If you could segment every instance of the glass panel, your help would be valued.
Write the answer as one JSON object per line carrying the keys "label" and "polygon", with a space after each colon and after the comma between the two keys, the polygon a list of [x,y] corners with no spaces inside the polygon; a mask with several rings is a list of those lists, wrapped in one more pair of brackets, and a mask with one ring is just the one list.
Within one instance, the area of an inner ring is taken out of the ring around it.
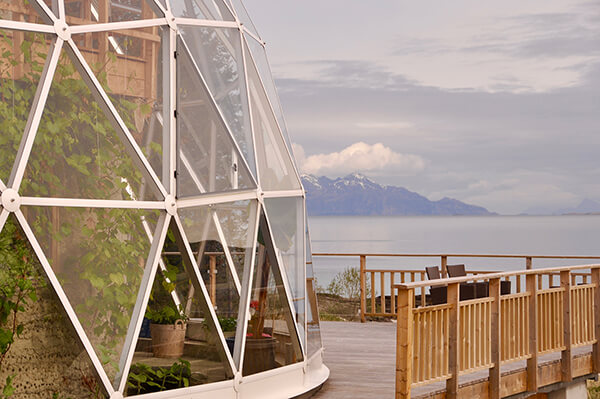
{"label": "glass panel", "polygon": [[65,9],[67,16],[67,23],[73,25],[113,22],[129,21],[158,18],[157,14],[155,13],[156,7],[152,0],[65,0]]}
{"label": "glass panel", "polygon": [[[225,350],[219,338],[216,327],[190,261],[181,237],[178,233],[176,224],[172,223],[163,248],[161,269],[156,275],[129,374],[126,392],[127,396],[168,390],[226,380],[233,377]],[[233,337],[230,342],[233,348]]]}
{"label": "glass panel", "polygon": [[67,55],[63,51],[49,94],[21,187],[21,195],[32,196],[123,200],[156,199],[153,190],[145,189],[145,182],[117,133]]}
{"label": "glass panel", "polygon": [[290,157],[263,87],[256,69],[251,61],[249,51],[245,47],[247,63],[248,82],[253,120],[253,129],[255,134],[260,186],[264,191],[271,190],[279,190],[300,189],[300,183],[295,172],[293,163]]}
{"label": "glass panel", "polygon": [[249,166],[250,170],[256,175],[256,171],[246,87],[241,48],[241,38],[238,29],[224,28],[215,28],[188,26],[178,26],[183,38],[212,95]]}
{"label": "glass panel", "polygon": [[234,10],[238,18],[243,24],[247,29],[260,38],[259,34],[254,25],[248,14],[246,9],[241,0],[231,0]]}
{"label": "glass panel", "polygon": [[178,17],[203,19],[214,20],[220,20],[233,21],[235,20],[231,12],[222,0],[171,0],[171,10],[173,14]]}
{"label": "glass panel", "polygon": [[264,199],[265,207],[277,251],[285,269],[285,275],[291,291],[292,299],[296,313],[296,317],[300,338],[304,343],[305,303],[305,287],[304,240],[305,235],[303,221],[304,223],[303,198],[274,198]]}
{"label": "glass panel", "polygon": [[[47,398],[55,397],[64,398],[71,397],[97,399],[107,397],[95,370],[57,296],[45,276],[41,265],[15,218],[11,214],[0,236],[0,326],[3,339],[9,338],[14,340],[11,345],[0,349],[0,389],[7,393],[7,387],[12,386],[15,392],[10,397],[14,399]],[[13,325],[13,315],[17,316]],[[7,386],[7,378],[12,378]]]}
{"label": "glass panel", "polygon": [[317,281],[314,276],[313,263],[311,244],[308,227],[308,223],[306,221],[306,244],[307,256],[306,273],[307,277],[306,281],[307,307],[307,357],[311,357],[315,353],[322,348],[322,342],[321,338],[319,316],[317,296],[316,293]]}
{"label": "glass panel", "polygon": [[253,245],[257,205],[255,201],[241,201],[233,203],[217,204],[209,206],[181,209],[179,213],[186,235],[198,262],[202,276],[209,292],[209,296],[218,316],[222,318],[228,318],[231,325],[237,319],[239,306],[239,294],[233,279],[233,274],[224,252],[223,243],[224,238],[233,264],[233,269],[241,282],[244,268],[250,266]]}
{"label": "glass panel", "polygon": [[255,187],[250,174],[242,160],[222,120],[216,111],[209,94],[200,77],[182,41],[178,40],[177,77],[178,81],[177,116],[178,151],[177,168],[178,172],[177,176],[178,180],[177,191],[178,197],[195,196],[209,192],[219,192],[240,189],[246,189]]}
{"label": "glass panel", "polygon": [[292,147],[279,98],[266,54],[265,48],[253,38],[250,36],[246,35],[247,42],[255,64],[264,85],[269,101],[270,101],[280,128],[282,130],[284,139],[288,148],[291,152]]}
{"label": "glass panel", "polygon": [[111,380],[120,374],[119,363],[131,317],[140,286],[151,243],[146,232],[145,221],[157,219],[158,211],[147,211],[131,209],[101,209],[38,207],[21,207],[23,211],[95,350]]}
{"label": "glass panel", "polygon": [[51,23],[42,19],[36,9],[30,5],[30,0],[11,0],[9,1],[3,1],[0,5],[0,19],[7,20],[21,21],[25,22],[46,24]]}
{"label": "glass panel", "polygon": [[168,29],[161,27],[151,27],[139,29],[122,30],[118,33],[106,32],[73,35],[73,39],[86,58],[106,93],[108,94],[122,119],[154,169],[157,176],[162,179],[162,158],[163,136],[168,136],[168,131],[163,125],[164,115],[171,112],[164,109],[163,86],[168,77],[163,75],[162,55],[163,51],[163,38],[168,37]]}
{"label": "glass panel", "polygon": [[302,361],[302,353],[294,325],[294,320],[282,280],[282,277],[265,217],[261,215],[258,237],[254,273],[251,283],[250,308],[250,318],[247,330],[243,369],[243,375],[249,375]]}
{"label": "glass panel", "polygon": [[38,85],[45,61],[50,49],[50,35],[38,34],[5,30],[0,30],[0,51],[2,55],[0,59],[0,132],[0,179],[7,184],[17,154]]}

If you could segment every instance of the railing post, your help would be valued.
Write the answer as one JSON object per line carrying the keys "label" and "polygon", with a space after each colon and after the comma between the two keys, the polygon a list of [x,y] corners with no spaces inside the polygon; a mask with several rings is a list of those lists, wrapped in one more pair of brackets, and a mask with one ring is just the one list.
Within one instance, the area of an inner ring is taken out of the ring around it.
{"label": "railing post", "polygon": [[526,269],[532,269],[532,257],[526,257]]}
{"label": "railing post", "polygon": [[562,381],[571,381],[572,377],[571,329],[572,324],[571,321],[571,286],[570,271],[560,271],[560,279],[561,287],[564,289],[563,294],[563,333],[565,349],[561,352],[561,361]]}
{"label": "railing post", "polygon": [[501,283],[499,278],[496,278],[489,281],[489,296],[494,299],[491,305],[491,361],[494,365],[489,370],[489,399],[500,399],[501,361],[500,351],[501,323],[500,313],[501,303],[500,289]]}
{"label": "railing post", "polygon": [[395,399],[410,399],[411,395],[412,374],[413,354],[413,324],[414,293],[414,289],[407,289],[401,288],[398,293],[397,312],[397,332],[396,355],[396,364]]}
{"label": "railing post", "polygon": [[441,257],[441,272],[442,278],[446,278],[447,276],[447,256],[443,255]]}
{"label": "railing post", "polygon": [[593,345],[593,353],[592,357],[593,367],[593,372],[596,374],[600,373],[600,303],[600,268],[591,268],[591,275],[592,283],[595,285],[594,290],[594,306],[593,310],[594,320],[593,318],[595,338],[596,341]]}
{"label": "railing post", "polygon": [[528,274],[526,277],[526,289],[529,294],[529,304],[528,308],[529,326],[529,350],[531,355],[527,361],[527,390],[530,392],[536,392],[538,387],[538,354],[537,333],[538,329],[537,310],[537,293],[538,285],[536,280],[537,276],[536,274]]}
{"label": "railing post", "polygon": [[448,351],[448,370],[450,377],[446,382],[446,399],[455,399],[458,397],[459,377],[459,367],[460,363],[459,354],[460,354],[459,345],[460,340],[459,333],[460,320],[459,319],[460,311],[459,292],[460,286],[457,282],[453,284],[449,284],[447,288],[447,303],[453,306],[448,310],[449,314]]}
{"label": "railing post", "polygon": [[360,268],[361,298],[360,305],[361,313],[360,317],[361,319],[361,323],[364,323],[366,320],[365,316],[366,310],[366,255],[360,255]]}

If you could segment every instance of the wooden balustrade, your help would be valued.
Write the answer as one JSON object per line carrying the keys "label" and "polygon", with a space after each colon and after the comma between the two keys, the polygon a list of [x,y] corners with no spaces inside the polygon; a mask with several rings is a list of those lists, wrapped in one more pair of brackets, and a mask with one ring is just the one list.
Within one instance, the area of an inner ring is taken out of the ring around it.
{"label": "wooden balustrade", "polygon": [[[361,283],[360,306],[361,322],[365,322],[367,317],[396,317],[396,303],[397,293],[393,286],[397,284],[417,282],[426,280],[426,274],[424,269],[399,268],[397,265],[389,268],[367,268],[367,258],[388,258],[392,259],[407,258],[426,258],[439,259],[442,276],[447,276],[446,267],[450,258],[517,259],[524,260],[526,270],[532,269],[534,260],[587,260],[600,259],[600,256],[526,255],[498,254],[429,254],[367,253],[313,253],[312,256],[316,258],[357,258],[359,262]],[[538,290],[560,286],[560,273],[554,272],[540,273],[537,279]],[[511,289],[513,293],[522,293],[525,289],[525,275],[516,274],[503,277],[504,281],[511,281]],[[593,282],[590,272],[583,270],[571,273],[572,285],[587,284]],[[416,296],[415,303],[419,306],[423,306],[427,303],[428,291],[426,287],[415,289]],[[496,273],[494,271],[484,270],[467,270],[468,276],[476,276],[482,274]]]}
{"label": "wooden balustrade", "polygon": [[[396,398],[410,398],[412,388],[446,380],[446,398],[457,398],[461,389],[457,381],[460,375],[489,369],[489,379],[484,386],[486,394],[481,397],[498,398],[528,392],[533,393],[543,386],[556,382],[568,382],[579,376],[587,376],[600,369],[600,350],[597,339],[600,329],[595,323],[600,313],[600,265],[577,266],[492,273],[432,281],[412,281],[398,282],[392,286],[397,298],[397,330]],[[433,284],[447,286],[447,304],[416,306],[421,292]],[[459,301],[460,284],[470,281],[487,282],[490,296],[469,300]],[[560,367],[556,367],[552,376],[541,374],[537,368],[544,367],[538,360],[540,356],[551,352],[560,353]],[[500,280],[525,281],[524,291],[500,296]],[[499,365],[523,361],[522,371],[519,378],[513,377],[514,372],[502,375]],[[592,352],[584,352],[587,360],[574,360],[572,348],[592,345]],[[412,278],[411,271],[406,271],[405,279]],[[501,383],[514,378],[515,384]]]}

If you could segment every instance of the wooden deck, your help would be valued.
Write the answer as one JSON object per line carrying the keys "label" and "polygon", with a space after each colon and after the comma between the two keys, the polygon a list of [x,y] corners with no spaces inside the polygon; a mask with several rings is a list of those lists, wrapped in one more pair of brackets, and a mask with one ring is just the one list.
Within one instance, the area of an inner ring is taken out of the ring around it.
{"label": "wooden deck", "polygon": [[[353,398],[370,399],[393,398],[396,360],[396,323],[390,322],[353,323],[349,322],[321,322],[322,335],[325,352],[324,360],[331,372],[329,379],[313,398],[318,399],[342,399]],[[468,393],[470,397],[487,397],[487,392],[478,393],[479,387],[487,387],[487,370],[460,376],[460,395]],[[560,373],[560,352],[539,356],[539,372],[544,382],[551,382],[557,365]],[[412,392],[412,398],[444,398],[445,383],[440,382],[414,388]],[[502,365],[502,377],[508,383],[511,375],[517,377],[526,368],[526,361]],[[591,363],[591,345],[573,350],[574,363]]]}

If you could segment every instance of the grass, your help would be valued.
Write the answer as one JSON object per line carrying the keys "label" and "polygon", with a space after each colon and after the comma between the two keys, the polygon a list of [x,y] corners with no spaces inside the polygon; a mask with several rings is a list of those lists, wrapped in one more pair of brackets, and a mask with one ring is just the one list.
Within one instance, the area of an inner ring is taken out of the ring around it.
{"label": "grass", "polygon": [[588,399],[600,399],[600,381],[587,380],[588,395]]}

